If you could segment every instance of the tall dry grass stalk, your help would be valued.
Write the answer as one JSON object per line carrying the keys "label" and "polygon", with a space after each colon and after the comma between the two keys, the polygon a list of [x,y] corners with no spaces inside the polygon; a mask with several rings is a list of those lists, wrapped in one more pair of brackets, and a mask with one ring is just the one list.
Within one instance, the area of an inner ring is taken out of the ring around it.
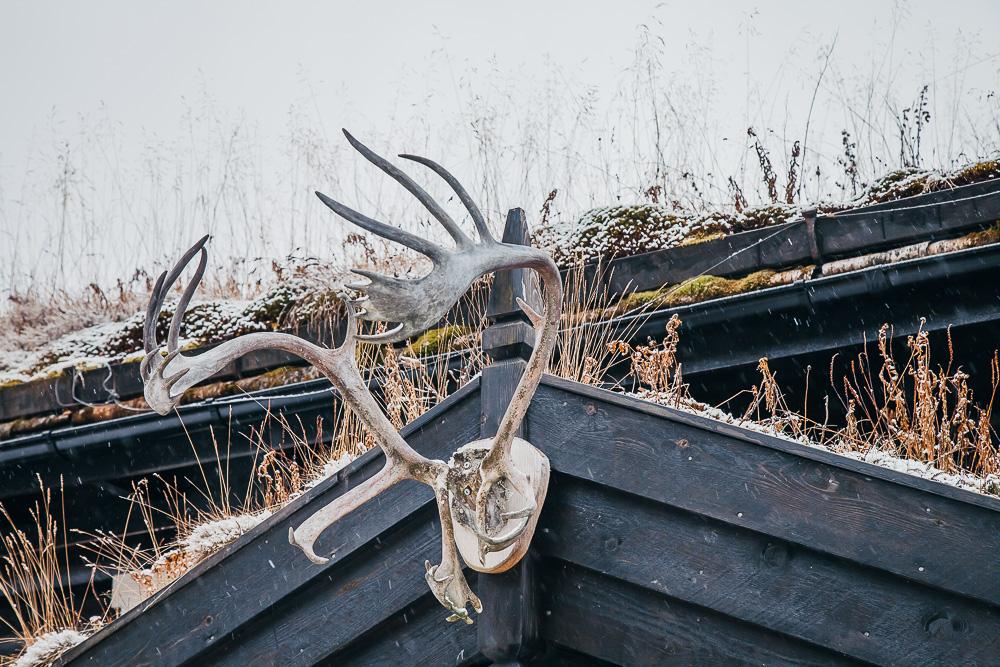
{"label": "tall dry grass stalk", "polygon": [[[867,45],[870,61],[889,65],[847,71],[830,44],[816,44],[796,62],[811,64],[786,83],[791,100],[802,96],[806,79],[816,107],[790,106],[780,89],[765,85],[751,95],[750,81],[758,76],[748,65],[745,109],[733,111],[730,86],[718,86],[733,68],[714,59],[711,46],[687,51],[682,69],[675,69],[676,48],[659,37],[671,30],[655,15],[640,26],[614,85],[597,87],[553,62],[539,73],[491,69],[448,81],[456,96],[427,95],[425,78],[411,76],[398,93],[413,100],[379,128],[366,127],[357,109],[341,109],[374,148],[421,151],[460,173],[489,219],[500,222],[508,205],[541,206],[556,189],[560,198],[545,207],[551,221],[571,223],[589,208],[611,204],[649,202],[692,211],[735,209],[781,199],[801,204],[851,197],[884,172],[915,165],[945,168],[996,155],[1000,141],[998,96],[958,84],[968,72],[974,53],[965,34],[950,66],[920,70],[912,58],[900,57],[895,23]],[[310,193],[315,188],[344,193],[372,193],[363,210],[378,218],[414,229],[426,221],[403,194],[386,189],[375,172],[326,130],[324,118],[338,110],[316,108],[313,82],[303,80],[302,99],[290,100],[286,126],[262,137],[242,111],[225,107],[206,85],[184,98],[176,126],[142,136],[116,122],[110,109],[54,123],[37,138],[22,177],[0,183],[1,296],[44,298],[61,290],[75,293],[94,283],[106,292],[139,265],[155,277],[162,265],[206,231],[215,233],[228,253],[215,253],[206,281],[239,290],[255,284],[270,261],[288,256],[311,257],[324,264],[351,264],[349,236]],[[447,49],[435,49],[422,63],[431,77],[454,68]],[[928,88],[898,74],[904,67],[931,82]]]}
{"label": "tall dry grass stalk", "polygon": [[776,374],[772,371],[767,358],[760,358],[757,371],[761,374],[761,383],[748,389],[751,399],[742,417],[743,420],[762,424],[775,431],[796,439],[806,439],[824,442],[830,433],[824,425],[814,424],[791,408],[778,383]]}
{"label": "tall dry grass stalk", "polygon": [[991,416],[1000,377],[1000,359],[995,351],[990,363],[992,391],[985,402],[977,403],[969,384],[969,375],[960,368],[954,368],[954,350],[949,329],[947,336],[948,359],[945,365],[936,365],[932,359],[930,336],[924,329],[922,319],[920,330],[906,340],[908,359],[900,366],[895,362],[891,344],[891,331],[888,325],[881,326],[877,341],[879,364],[873,373],[866,350],[850,363],[850,372],[842,377],[843,399],[849,416],[847,426],[836,436],[848,448],[874,447],[908,459],[924,462],[946,472],[965,470],[981,476],[997,474],[1000,470],[998,445],[991,428]]}
{"label": "tall dry grass stalk", "polygon": [[[992,410],[1000,381],[1000,357],[995,350],[991,362],[991,391],[985,402],[977,402],[970,385],[968,373],[954,366],[954,351],[949,330],[947,341],[948,359],[944,366],[934,364],[931,354],[931,340],[922,323],[917,333],[907,338],[908,359],[899,365],[892,351],[890,327],[883,324],[877,337],[878,365],[873,367],[866,348],[848,364],[848,371],[837,379],[831,360],[828,390],[840,397],[845,413],[843,424],[831,424],[828,414],[821,423],[791,407],[766,357],[759,360],[760,383],[745,391],[750,401],[739,422],[756,425],[797,440],[805,440],[844,453],[866,454],[872,450],[928,465],[945,473],[968,473],[983,479],[1000,474],[1000,445],[991,425]],[[681,366],[676,355],[681,321],[675,315],[668,323],[663,341],[635,347],[618,340],[610,345],[615,354],[630,359],[630,376],[640,397],[666,404],[693,409],[719,416],[719,410],[692,400],[681,378]]]}
{"label": "tall dry grass stalk", "polygon": [[607,383],[613,366],[620,361],[620,350],[614,345],[615,341],[630,340],[643,325],[655,308],[655,304],[650,302],[628,311],[628,318],[615,319],[618,303],[629,295],[611,293],[607,286],[610,282],[611,270],[601,262],[591,266],[592,278],[588,279],[588,266],[583,260],[576,260],[564,274],[563,323],[558,337],[554,361],[549,371],[560,377],[587,384],[596,385]]}
{"label": "tall dry grass stalk", "polygon": [[625,380],[631,383],[631,391],[642,398],[666,405],[696,409],[703,409],[708,407],[696,401],[690,396],[688,385],[683,382],[682,366],[678,357],[677,350],[680,340],[679,330],[683,321],[674,313],[665,325],[665,337],[660,341],[649,340],[646,345],[633,345],[621,340],[615,340],[607,344],[607,349],[618,359],[626,359],[629,364],[629,373]]}
{"label": "tall dry grass stalk", "polygon": [[85,605],[94,597],[93,574],[81,597],[74,597],[70,584],[70,550],[62,484],[60,480],[58,505],[54,505],[52,489],[44,486],[39,476],[40,499],[29,513],[34,524],[30,533],[20,529],[6,509],[0,504],[0,512],[8,525],[8,530],[0,539],[0,593],[13,619],[0,618],[12,635],[26,650],[45,637],[64,630],[71,630],[82,634],[91,632],[108,620],[109,614],[88,619],[84,614]]}

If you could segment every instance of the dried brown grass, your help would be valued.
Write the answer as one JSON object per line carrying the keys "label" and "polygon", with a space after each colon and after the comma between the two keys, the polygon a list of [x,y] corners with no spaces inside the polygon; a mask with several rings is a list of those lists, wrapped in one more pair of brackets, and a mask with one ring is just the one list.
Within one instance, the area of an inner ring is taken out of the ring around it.
{"label": "dried brown grass", "polygon": [[[88,634],[108,621],[110,614],[86,618],[83,608],[94,598],[93,575],[82,596],[75,597],[69,584],[70,552],[61,480],[57,500],[53,500],[53,490],[45,486],[39,476],[40,497],[29,514],[34,524],[28,533],[22,530],[4,507],[0,504],[0,513],[7,522],[8,530],[0,539],[0,594],[10,612],[12,619],[0,618],[15,640],[22,644],[22,652],[47,634],[69,629]],[[0,658],[0,665],[14,663],[15,657]]]}
{"label": "dried brown grass", "polygon": [[[992,409],[1000,381],[1000,357],[995,350],[991,362],[991,392],[984,402],[978,402],[971,389],[969,375],[955,364],[955,355],[949,330],[947,341],[948,359],[944,365],[935,364],[931,352],[931,339],[922,322],[918,332],[906,339],[907,360],[900,364],[893,353],[890,327],[883,324],[877,338],[877,355],[874,365],[866,348],[849,362],[847,372],[836,378],[831,360],[828,389],[842,400],[845,416],[843,424],[831,424],[828,415],[820,422],[790,405],[766,357],[759,361],[760,382],[744,392],[750,398],[739,422],[763,427],[796,440],[803,440],[844,453],[866,454],[873,451],[925,464],[946,473],[967,474],[983,479],[1000,474],[1000,443],[991,426]],[[663,341],[634,347],[618,340],[609,344],[616,354],[630,358],[630,377],[639,396],[671,405],[715,413],[719,410],[692,400],[681,378],[681,366],[676,356],[680,322],[675,315],[668,323]],[[808,405],[808,378],[803,405]]]}
{"label": "dried brown grass", "polygon": [[947,335],[948,360],[944,365],[936,364],[932,358],[930,335],[923,329],[923,320],[920,329],[906,340],[907,360],[898,367],[893,355],[890,328],[883,324],[877,338],[878,364],[873,374],[866,350],[850,363],[850,372],[841,378],[842,394],[850,417],[842,432],[836,434],[837,443],[849,449],[878,448],[900,457],[926,463],[946,472],[966,471],[979,476],[993,475],[1000,471],[1000,456],[991,425],[991,415],[1000,376],[1000,361],[995,350],[990,364],[992,391],[985,402],[978,404],[969,383],[969,375],[954,364],[955,358],[950,329]]}

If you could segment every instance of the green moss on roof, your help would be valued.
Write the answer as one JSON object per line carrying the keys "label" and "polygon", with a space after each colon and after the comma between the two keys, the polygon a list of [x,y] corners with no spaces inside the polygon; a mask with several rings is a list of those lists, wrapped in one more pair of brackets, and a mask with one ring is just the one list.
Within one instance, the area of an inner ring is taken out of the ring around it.
{"label": "green moss on roof", "polygon": [[770,287],[776,271],[762,270],[740,278],[726,278],[709,275],[698,276],[675,286],[632,293],[621,300],[615,309],[618,312],[625,312],[648,306],[655,308],[675,307],[744,293]]}
{"label": "green moss on roof", "polygon": [[467,342],[462,339],[472,333],[471,327],[458,325],[448,325],[426,331],[410,344],[406,349],[406,355],[415,357],[428,356],[442,353],[460,347],[465,347]]}

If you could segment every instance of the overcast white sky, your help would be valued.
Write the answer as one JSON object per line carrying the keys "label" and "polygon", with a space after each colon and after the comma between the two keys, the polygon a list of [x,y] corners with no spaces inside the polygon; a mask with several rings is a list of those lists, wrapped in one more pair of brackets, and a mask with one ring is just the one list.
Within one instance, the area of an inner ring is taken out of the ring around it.
{"label": "overcast white sky", "polygon": [[[814,59],[814,47],[838,35],[837,60],[867,68],[868,47],[877,34],[889,32],[895,3],[866,0],[827,2],[712,2],[625,0],[610,2],[516,0],[500,3],[423,0],[416,2],[318,2],[176,1],[159,3],[98,0],[63,2],[4,2],[0,24],[0,87],[5,102],[0,106],[0,147],[5,165],[20,163],[32,135],[45,127],[52,112],[64,119],[105,107],[114,119],[153,131],[174,131],[184,97],[191,97],[204,79],[221,104],[245,110],[267,132],[279,132],[290,102],[302,97],[304,80],[311,83],[317,105],[337,128],[346,98],[374,124],[391,115],[403,73],[424,72],[422,64],[431,52],[446,50],[453,70],[428,83],[428,93],[448,97],[448,78],[467,68],[493,67],[506,72],[542,72],[551,60],[596,86],[613,85],[635,46],[638,25],[657,18],[673,59],[667,69],[685,68],[684,58],[693,48],[710,48],[718,60],[729,64],[719,85],[739,103],[746,89],[747,50],[753,83],[766,86],[787,67],[787,58]],[[1000,2],[900,2],[906,17],[898,34],[898,59],[913,58],[917,69],[930,68],[937,49],[939,75],[949,75],[951,48],[964,37],[988,63],[971,71],[968,85],[996,86],[1000,48],[994,38],[1000,26]]]}
{"label": "overcast white sky", "polygon": [[[34,247],[24,226],[44,227],[52,217],[32,218],[23,182],[45,167],[41,157],[61,134],[72,135],[81,119],[99,118],[119,128],[115,155],[140,155],[149,142],[178,134],[184,110],[205,93],[227,114],[252,124],[262,144],[287,132],[290,106],[308,107],[318,131],[329,137],[343,125],[382,137],[410,135],[400,124],[426,114],[419,133],[431,156],[456,152],[449,143],[468,145],[453,119],[435,124],[468,99],[468,81],[503,81],[510,94],[529,96],[539,89],[518,84],[552,75],[570,87],[611,93],[631,62],[643,23],[663,45],[663,71],[683,82],[697,82],[705,66],[714,106],[731,124],[718,133],[741,136],[747,124],[776,125],[795,119],[789,135],[800,136],[824,48],[835,42],[830,77],[889,75],[901,98],[912,98],[924,82],[939,86],[933,104],[944,107],[965,95],[982,96],[998,88],[1000,1],[888,3],[869,0],[840,0],[836,2],[542,1],[487,3],[428,0],[401,2],[137,2],[119,1],[55,2],[4,2],[0,14],[0,215],[7,248],[0,261],[11,262],[11,243],[20,244],[25,253]],[[120,169],[127,161],[90,159],[89,170]],[[937,148],[946,151],[947,132],[934,136]],[[935,117],[946,117],[948,109],[935,107]]]}

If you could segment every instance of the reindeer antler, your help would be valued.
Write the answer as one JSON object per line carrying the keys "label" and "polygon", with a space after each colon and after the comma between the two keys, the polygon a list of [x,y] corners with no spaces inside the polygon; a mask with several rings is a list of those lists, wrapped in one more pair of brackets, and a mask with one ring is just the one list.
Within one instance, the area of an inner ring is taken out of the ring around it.
{"label": "reindeer antler", "polygon": [[[524,553],[543,498],[548,471],[547,458],[527,443],[514,437],[554,347],[560,317],[561,289],[558,270],[547,254],[535,248],[498,242],[491,235],[483,215],[456,178],[438,164],[420,156],[400,155],[430,168],[448,183],[470,214],[479,234],[478,242],[467,236],[449,215],[410,177],[345,132],[348,141],[365,157],[413,194],[456,242],[452,251],[421,237],[373,219],[317,192],[323,204],[359,227],[421,253],[433,263],[430,273],[418,279],[405,280],[361,270],[353,271],[368,280],[350,286],[367,294],[347,303],[347,335],[342,345],[332,351],[281,332],[253,333],[238,337],[196,356],[183,356],[178,346],[182,317],[204,272],[207,259],[205,236],[189,249],[171,271],[160,275],[149,301],[144,328],[145,357],[141,365],[147,402],[162,415],[174,408],[185,390],[213,375],[231,361],[252,350],[275,348],[300,356],[325,374],[373,435],[386,456],[386,465],[374,476],[321,509],[289,533],[289,541],[316,563],[327,562],[314,551],[315,541],[328,526],[403,479],[413,479],[433,487],[442,524],[442,564],[427,564],[425,577],[435,597],[453,613],[448,620],[472,621],[465,607],[470,602],[478,612],[482,606],[465,581],[458,555],[455,531],[474,534],[479,554],[463,551],[467,564],[477,570],[494,571],[512,566]],[[409,338],[436,324],[479,276],[502,269],[531,268],[541,274],[545,314],[540,315],[519,301],[536,329],[537,343],[495,437],[462,446],[447,464],[421,456],[403,440],[380,409],[357,368],[354,348],[356,341],[395,342]],[[165,349],[156,340],[156,323],[170,289],[192,258],[200,253],[200,261],[172,316]],[[383,333],[371,335],[358,334],[356,318],[396,325]],[[521,470],[512,460],[512,446],[537,464],[531,471]],[[487,555],[496,552],[508,554],[488,564]],[[513,498],[523,499],[522,507],[509,507]]]}

